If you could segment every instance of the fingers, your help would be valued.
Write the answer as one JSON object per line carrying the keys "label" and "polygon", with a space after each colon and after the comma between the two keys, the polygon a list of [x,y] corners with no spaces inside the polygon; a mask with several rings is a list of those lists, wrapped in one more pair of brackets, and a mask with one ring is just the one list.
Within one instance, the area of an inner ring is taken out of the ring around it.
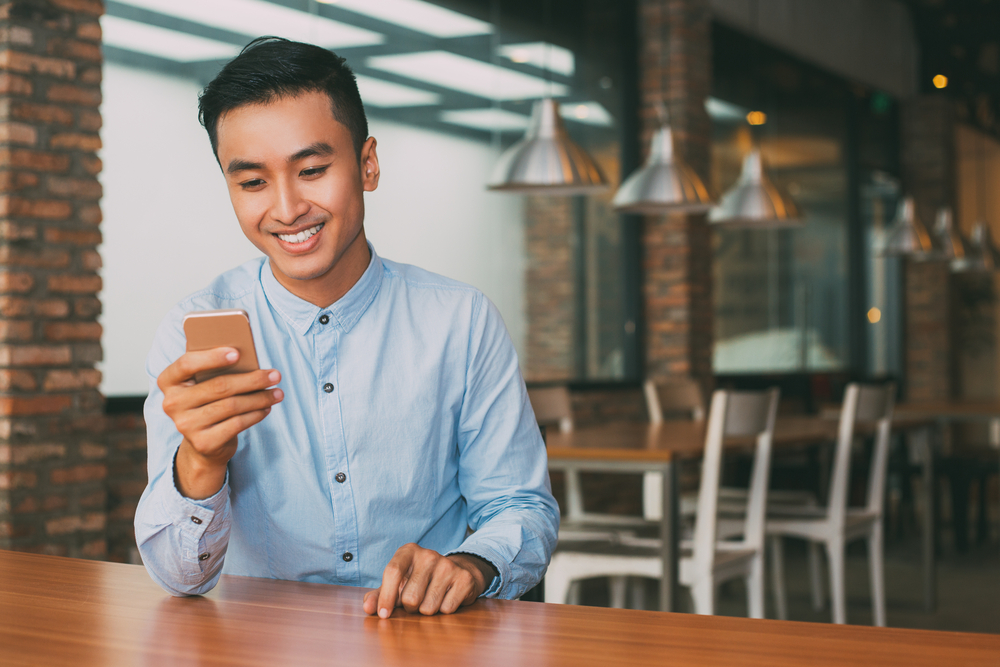
{"label": "fingers", "polygon": [[226,367],[236,362],[239,357],[239,352],[235,348],[223,347],[209,350],[187,352],[164,370],[158,378],[158,386],[165,391],[168,386],[178,385],[193,378],[197,372]]}
{"label": "fingers", "polygon": [[420,548],[413,544],[408,544],[400,548],[389,562],[384,571],[381,585],[378,591],[376,610],[380,618],[388,618],[401,596],[401,591],[404,584],[404,580],[409,578],[412,567],[414,551]]}
{"label": "fingers", "polygon": [[411,544],[400,548],[385,569],[380,588],[369,592],[364,596],[363,607],[366,614],[378,614],[380,618],[388,618],[395,606],[402,606],[407,612],[428,615],[439,613],[449,614],[475,601],[484,588],[476,576],[475,565],[466,563],[466,559],[445,557],[434,551]]}

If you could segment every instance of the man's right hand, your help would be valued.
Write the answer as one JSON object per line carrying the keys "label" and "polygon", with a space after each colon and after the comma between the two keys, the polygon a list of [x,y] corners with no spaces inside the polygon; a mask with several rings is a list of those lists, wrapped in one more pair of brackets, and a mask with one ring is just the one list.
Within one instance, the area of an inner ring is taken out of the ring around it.
{"label": "man's right hand", "polygon": [[201,383],[194,383],[195,373],[232,365],[239,359],[239,352],[232,348],[219,348],[211,350],[187,352],[160,374],[157,383],[164,395],[163,408],[183,437],[176,459],[175,482],[179,492],[192,500],[211,497],[223,487],[228,462],[236,452],[238,434],[263,419],[270,411],[271,406],[283,400],[283,391],[274,387],[282,378],[277,370],[259,370],[246,373],[221,375]]}

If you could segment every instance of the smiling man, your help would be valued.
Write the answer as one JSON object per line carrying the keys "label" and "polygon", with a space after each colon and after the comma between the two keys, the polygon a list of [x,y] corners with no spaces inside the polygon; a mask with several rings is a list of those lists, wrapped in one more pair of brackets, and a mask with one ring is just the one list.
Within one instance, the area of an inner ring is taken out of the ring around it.
{"label": "smiling man", "polygon": [[[201,93],[200,113],[223,173],[242,232],[265,256],[224,274],[173,309],[159,329],[147,361],[150,391],[146,406],[149,482],[135,515],[136,539],[149,574],[175,595],[201,594],[213,588],[221,573],[373,587],[364,599],[364,612],[385,617],[397,606],[425,614],[450,613],[482,596],[516,598],[539,581],[549,560],[558,526],[558,508],[550,493],[544,450],[507,332],[494,305],[475,288],[377,256],[364,232],[364,193],[376,190],[381,169],[352,72],[339,57],[317,46],[264,37],[248,45]],[[240,308],[248,313],[262,370],[193,383],[194,374],[236,363],[239,352],[231,348],[186,353],[181,319],[189,311]]]}

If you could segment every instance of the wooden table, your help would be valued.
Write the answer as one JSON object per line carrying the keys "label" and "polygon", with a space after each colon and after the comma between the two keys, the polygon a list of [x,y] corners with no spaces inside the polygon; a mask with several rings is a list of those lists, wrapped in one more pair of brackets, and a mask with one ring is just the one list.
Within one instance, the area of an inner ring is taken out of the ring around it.
{"label": "wooden table", "polygon": [[510,667],[524,665],[612,667],[616,665],[850,665],[997,665],[1000,661],[1000,636],[698,616],[509,601],[480,601],[452,616],[421,617],[398,610],[386,621],[364,615],[360,608],[364,589],[251,578],[223,576],[217,588],[205,597],[171,598],[152,582],[142,567],[0,551],[0,663],[5,666],[176,665],[226,666],[325,665],[435,667],[466,665]]}

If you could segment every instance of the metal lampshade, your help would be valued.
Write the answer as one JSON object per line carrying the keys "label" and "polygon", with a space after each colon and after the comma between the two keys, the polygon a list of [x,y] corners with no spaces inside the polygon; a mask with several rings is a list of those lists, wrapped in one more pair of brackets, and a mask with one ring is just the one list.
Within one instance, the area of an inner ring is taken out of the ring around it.
{"label": "metal lampshade", "polygon": [[949,261],[951,270],[955,272],[963,272],[968,271],[973,267],[968,254],[967,243],[953,224],[953,216],[950,208],[944,207],[938,210],[933,233],[940,249],[940,258]]}
{"label": "metal lampshade", "polygon": [[889,232],[882,254],[890,255],[909,256],[918,260],[929,259],[934,255],[935,247],[932,238],[925,227],[916,216],[913,197],[905,197],[900,201],[895,222]]}
{"label": "metal lampshade", "polygon": [[558,103],[551,99],[544,99],[535,103],[529,127],[524,138],[501,155],[488,185],[488,189],[515,193],[565,195],[585,194],[606,188],[608,184],[603,173],[590,155],[570,139],[559,113]]}
{"label": "metal lampshade", "polygon": [[712,223],[736,227],[768,229],[794,227],[804,224],[798,207],[792,198],[773,184],[766,174],[759,149],[755,148],[745,157],[741,174],[735,185],[723,195],[719,203],[709,214],[709,219]]}
{"label": "metal lampshade", "polygon": [[968,255],[970,263],[970,270],[991,272],[1000,269],[1000,251],[996,247],[993,241],[987,224],[982,220],[975,224],[971,234]]}
{"label": "metal lampshade", "polygon": [[669,125],[663,125],[654,135],[651,144],[649,158],[644,166],[631,174],[623,183],[614,197],[613,204],[617,211],[627,213],[659,214],[669,212],[706,212],[713,204],[701,179],[692,168],[675,155],[672,134]]}

